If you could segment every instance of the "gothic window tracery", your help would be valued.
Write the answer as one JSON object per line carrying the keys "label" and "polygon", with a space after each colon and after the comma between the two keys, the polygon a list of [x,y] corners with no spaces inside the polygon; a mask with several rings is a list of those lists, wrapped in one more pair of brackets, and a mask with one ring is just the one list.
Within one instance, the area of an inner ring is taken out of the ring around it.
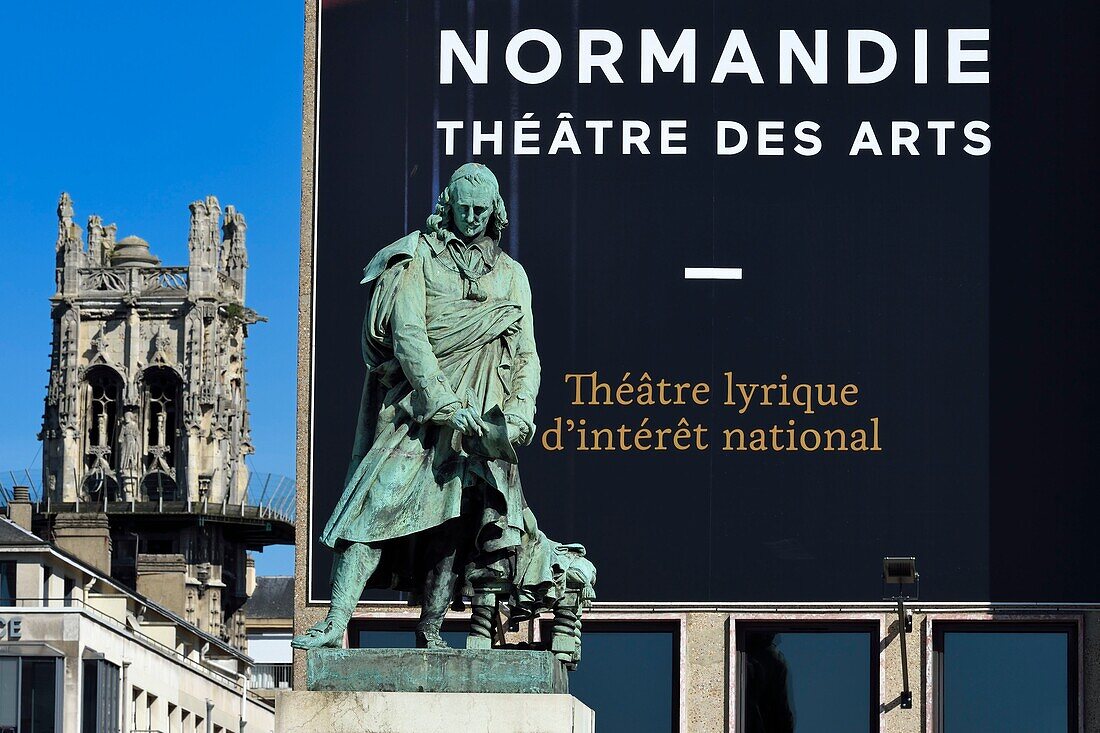
{"label": "gothic window tracery", "polygon": [[176,475],[178,448],[178,423],[181,380],[174,371],[166,367],[154,367],[145,371],[143,382],[143,416],[145,451],[145,475],[142,481],[142,488],[148,500],[175,500],[177,492]]}
{"label": "gothic window tracery", "polygon": [[101,495],[101,491],[107,491],[109,495],[117,493],[118,439],[123,380],[114,370],[104,366],[96,366],[87,371],[83,383],[84,403],[84,424],[82,428],[84,467],[85,471],[84,488],[89,498]]}

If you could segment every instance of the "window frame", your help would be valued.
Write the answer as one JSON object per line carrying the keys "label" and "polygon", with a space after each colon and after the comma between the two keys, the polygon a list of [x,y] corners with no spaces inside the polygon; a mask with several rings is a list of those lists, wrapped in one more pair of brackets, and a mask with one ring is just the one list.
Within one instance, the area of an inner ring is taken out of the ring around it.
{"label": "window frame", "polygon": [[873,613],[840,615],[836,614],[803,613],[799,614],[762,614],[730,615],[728,625],[727,656],[727,719],[731,733],[740,733],[744,728],[741,690],[744,660],[740,642],[745,632],[763,629],[780,633],[785,631],[792,633],[814,631],[821,633],[838,632],[865,632],[869,634],[869,657],[870,672],[868,721],[870,732],[877,733],[886,730],[885,723],[883,656],[882,640],[886,638],[887,622],[883,614]]}
{"label": "window frame", "polygon": [[[687,732],[685,675],[686,669],[686,618],[680,614],[643,614],[601,613],[597,611],[587,611],[582,616],[582,648],[584,634],[590,631],[605,633],[671,633],[673,640],[672,696],[671,706],[676,732],[681,733]],[[553,614],[546,613],[540,618],[536,638],[540,641],[549,637]],[[581,665],[585,661],[582,654]]]}
{"label": "window frame", "polygon": [[1079,615],[1046,615],[1041,618],[1025,615],[995,616],[990,613],[931,618],[926,650],[927,670],[926,707],[933,733],[946,733],[943,717],[944,708],[943,670],[944,633],[1065,633],[1067,637],[1067,707],[1069,723],[1068,730],[1073,733],[1084,733],[1084,713],[1083,629],[1084,617]]}
{"label": "window frame", "polygon": [[64,657],[60,655],[44,654],[30,654],[26,655],[12,654],[5,654],[5,659],[15,659],[15,667],[14,671],[15,699],[16,728],[23,728],[24,663],[30,661],[49,661],[53,663],[54,689],[53,687],[54,703],[53,728],[56,733],[61,733],[64,729],[65,697],[64,676],[66,665]]}
{"label": "window frame", "polygon": [[[123,721],[123,710],[121,704],[121,667],[100,654],[88,650],[80,660],[80,687],[79,696],[80,718],[79,729],[80,733],[86,733],[89,726],[88,715],[92,714],[91,728],[93,733],[107,733],[119,730]],[[94,702],[94,709],[89,711],[86,706],[89,681],[95,685],[92,691]],[[95,679],[89,680],[89,667],[94,667]]]}
{"label": "window frame", "polygon": [[17,606],[17,592],[16,575],[19,564],[14,560],[5,559],[0,562],[0,607]]}

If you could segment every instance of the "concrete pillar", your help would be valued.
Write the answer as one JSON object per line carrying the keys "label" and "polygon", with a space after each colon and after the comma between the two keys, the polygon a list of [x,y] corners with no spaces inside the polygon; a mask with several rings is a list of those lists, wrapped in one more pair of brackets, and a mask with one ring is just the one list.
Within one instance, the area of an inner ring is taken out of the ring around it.
{"label": "concrete pillar", "polygon": [[139,593],[180,616],[186,618],[186,603],[187,589],[186,585],[187,565],[185,558],[182,554],[139,554],[136,559],[136,586]]}
{"label": "concrete pillar", "polygon": [[53,524],[53,540],[57,546],[107,575],[111,573],[111,541],[107,515],[99,513],[58,513]]}
{"label": "concrete pillar", "polygon": [[1083,680],[1083,688],[1082,693],[1084,730],[1100,730],[1100,613],[1086,613],[1081,629],[1083,636],[1083,658],[1082,662]]}
{"label": "concrete pillar", "polygon": [[13,523],[30,532],[32,528],[33,508],[29,494],[29,488],[25,486],[13,486],[13,497],[9,504],[9,518]]}
{"label": "concrete pillar", "polygon": [[686,638],[680,642],[686,645],[686,701],[681,701],[682,705],[686,704],[687,723],[686,730],[702,733],[721,733],[726,730],[726,707],[728,648],[728,633],[727,616],[715,613],[688,613],[687,618]]}

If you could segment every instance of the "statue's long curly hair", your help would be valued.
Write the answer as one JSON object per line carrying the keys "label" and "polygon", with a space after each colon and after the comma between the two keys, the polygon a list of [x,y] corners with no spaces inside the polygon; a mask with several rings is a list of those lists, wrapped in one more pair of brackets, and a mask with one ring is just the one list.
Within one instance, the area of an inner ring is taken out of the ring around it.
{"label": "statue's long curly hair", "polygon": [[457,169],[438,196],[435,209],[426,222],[426,229],[428,233],[442,236],[443,231],[455,232],[451,202],[451,189],[461,180],[465,180],[476,186],[490,186],[493,191],[493,211],[486,228],[486,233],[495,240],[499,240],[508,223],[508,218],[504,202],[499,192],[499,185],[495,176],[487,166],[476,163],[467,163]]}

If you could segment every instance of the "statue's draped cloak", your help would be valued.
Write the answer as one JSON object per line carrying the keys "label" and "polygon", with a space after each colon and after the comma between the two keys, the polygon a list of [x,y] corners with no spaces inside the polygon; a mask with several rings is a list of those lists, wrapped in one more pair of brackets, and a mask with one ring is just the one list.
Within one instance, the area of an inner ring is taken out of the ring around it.
{"label": "statue's draped cloak", "polygon": [[368,586],[417,590],[420,579],[416,558],[418,534],[461,516],[476,524],[475,552],[490,553],[522,544],[525,505],[516,465],[467,454],[454,430],[432,419],[459,406],[474,407],[481,415],[498,405],[513,422],[525,426],[528,442],[534,434],[534,404],[539,384],[539,362],[535,349],[528,280],[521,266],[486,239],[486,271],[476,283],[486,300],[464,298],[469,289],[447,249],[461,244],[433,235],[413,233],[379,252],[365,270],[363,282],[372,288],[363,327],[362,344],[367,373],[362,392],[357,431],[344,491],[320,539],[334,549],[342,542],[367,542],[383,548],[383,561]]}

